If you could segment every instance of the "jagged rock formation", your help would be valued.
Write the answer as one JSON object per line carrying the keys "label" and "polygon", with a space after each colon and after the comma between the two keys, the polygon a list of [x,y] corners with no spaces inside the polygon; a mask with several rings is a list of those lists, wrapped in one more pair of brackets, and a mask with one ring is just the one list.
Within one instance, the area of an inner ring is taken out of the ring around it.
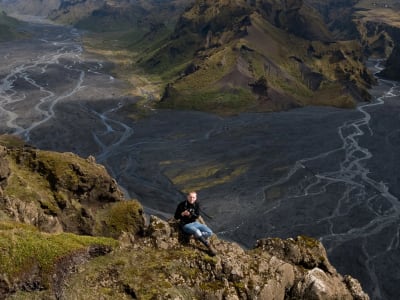
{"label": "jagged rock formation", "polygon": [[396,27],[386,24],[367,22],[365,26],[367,30],[367,35],[366,39],[367,43],[366,51],[379,58],[386,59],[383,72],[382,70],[379,75],[386,78],[394,80],[400,80],[400,26]]}
{"label": "jagged rock formation", "polygon": [[262,239],[252,250],[245,250],[236,244],[213,237],[212,242],[219,254],[215,257],[210,257],[201,244],[192,239],[188,244],[182,244],[177,224],[172,220],[168,222],[151,215],[148,227],[144,225],[143,209],[136,201],[126,201],[115,183],[102,166],[96,164],[93,158],[83,159],[69,153],[55,153],[31,148],[19,140],[9,136],[0,136],[0,250],[0,298],[21,299],[252,299],[369,299],[356,279],[338,274],[329,262],[323,247],[318,241],[305,237],[285,240],[277,239]]}
{"label": "jagged rock formation", "polygon": [[[108,288],[113,291],[113,297],[123,299],[129,294],[134,298],[155,299],[162,297],[166,299],[369,299],[356,280],[348,276],[343,277],[330,265],[323,247],[318,241],[304,237],[286,240],[274,239],[260,240],[253,250],[245,250],[235,243],[227,242],[213,238],[212,242],[218,253],[217,257],[209,257],[198,243],[192,239],[186,246],[179,243],[179,235],[172,220],[168,223],[155,217],[151,217],[146,237],[124,246],[131,250],[128,258],[124,250],[116,251],[111,261],[100,266],[86,268],[74,279],[68,281],[68,294],[84,285],[92,287],[81,295],[86,298],[100,297],[101,293],[96,284],[97,277],[90,274],[95,270],[104,275],[112,271],[114,276],[103,279],[103,288]],[[141,264],[134,269],[127,262],[140,260]],[[118,256],[120,262],[118,266],[114,265]],[[151,278],[151,288],[145,282]],[[125,274],[131,274],[128,278]]]}
{"label": "jagged rock formation", "polygon": [[400,76],[398,71],[400,68],[400,50],[400,20],[399,16],[400,8],[398,1],[387,1],[383,3],[377,2],[372,2],[372,7],[367,7],[361,6],[359,10],[354,13],[354,21],[360,34],[360,39],[362,42],[365,56],[386,60],[383,71],[379,75],[389,79],[399,80]]}
{"label": "jagged rock formation", "polygon": [[353,20],[354,14],[356,10],[354,6],[360,1],[356,0],[328,0],[324,1],[316,0],[305,0],[306,3],[318,10],[328,27],[332,35],[335,39],[342,40],[351,40],[358,39],[360,35],[359,34],[356,24]]}

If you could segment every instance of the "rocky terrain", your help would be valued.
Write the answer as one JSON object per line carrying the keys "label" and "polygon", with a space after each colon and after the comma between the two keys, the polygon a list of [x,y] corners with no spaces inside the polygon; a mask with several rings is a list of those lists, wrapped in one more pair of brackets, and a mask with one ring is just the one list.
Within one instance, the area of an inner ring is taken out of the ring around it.
{"label": "rocky terrain", "polygon": [[176,223],[163,221],[151,215],[147,226],[141,205],[137,201],[124,199],[118,186],[101,165],[96,164],[93,157],[84,159],[70,153],[60,153],[38,150],[11,136],[0,136],[0,246],[2,250],[0,254],[0,298],[5,299],[186,299],[361,299],[369,299],[368,295],[364,293],[358,281],[350,276],[341,276],[329,262],[325,250],[320,242],[302,235],[294,239],[260,239],[252,250],[245,250],[234,243],[212,238],[212,243],[218,252],[217,257],[210,257],[202,247],[192,239],[188,244],[182,244]]}

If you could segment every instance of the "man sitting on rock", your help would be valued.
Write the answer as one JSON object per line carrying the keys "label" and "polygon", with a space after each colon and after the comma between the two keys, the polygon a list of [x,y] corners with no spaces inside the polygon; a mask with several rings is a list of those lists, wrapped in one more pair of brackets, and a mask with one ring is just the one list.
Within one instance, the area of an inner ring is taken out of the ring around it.
{"label": "man sitting on rock", "polygon": [[209,243],[208,239],[213,233],[209,227],[204,224],[198,222],[197,220],[200,216],[200,208],[198,203],[196,202],[197,198],[197,193],[194,191],[192,191],[187,194],[187,199],[178,205],[175,213],[174,218],[180,221],[180,225],[183,232],[189,235],[194,235],[194,237],[206,246],[211,256],[215,256],[216,255],[215,251]]}

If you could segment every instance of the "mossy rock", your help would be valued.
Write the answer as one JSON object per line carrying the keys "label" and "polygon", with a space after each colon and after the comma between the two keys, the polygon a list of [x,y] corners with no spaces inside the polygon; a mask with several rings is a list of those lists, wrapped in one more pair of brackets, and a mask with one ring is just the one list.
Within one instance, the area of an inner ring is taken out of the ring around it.
{"label": "mossy rock", "polygon": [[96,235],[107,236],[117,238],[124,232],[128,232],[134,235],[142,235],[144,231],[145,226],[145,222],[143,214],[143,209],[140,203],[136,200],[128,200],[110,204],[106,206],[102,211],[98,213],[97,220],[98,227]]}
{"label": "mossy rock", "polygon": [[1,284],[0,295],[2,299],[7,295],[22,289],[30,291],[52,288],[57,284],[57,276],[52,276],[61,270],[69,269],[69,264],[73,264],[77,262],[84,262],[92,256],[108,253],[119,244],[117,241],[109,238],[99,237],[78,236],[70,233],[54,234],[47,234],[38,231],[35,227],[19,223],[0,221],[0,261],[1,269],[0,280]]}
{"label": "mossy rock", "polygon": [[[48,232],[64,231],[79,234],[93,235],[96,227],[96,214],[103,211],[109,204],[120,202],[125,199],[115,180],[108,174],[104,166],[95,163],[93,159],[84,159],[72,153],[62,153],[47,151],[43,151],[20,144],[12,148],[7,148],[2,152],[6,154],[1,161],[6,161],[10,172],[0,172],[7,173],[6,184],[3,179],[3,193],[10,201],[5,208],[0,206],[0,210],[14,218],[24,221],[36,226],[41,230]],[[115,236],[119,231],[127,229],[115,221],[111,221],[111,225],[115,233],[106,236]],[[128,227],[143,226],[143,221],[132,217],[131,221],[127,222]],[[125,213],[131,212],[131,216],[141,215],[136,207],[131,210],[126,207]],[[8,146],[12,140],[15,146],[14,138],[2,137],[1,141],[5,141]],[[117,220],[116,216],[112,216],[111,220]],[[140,230],[134,229],[135,233]],[[56,222],[57,227],[53,226]]]}

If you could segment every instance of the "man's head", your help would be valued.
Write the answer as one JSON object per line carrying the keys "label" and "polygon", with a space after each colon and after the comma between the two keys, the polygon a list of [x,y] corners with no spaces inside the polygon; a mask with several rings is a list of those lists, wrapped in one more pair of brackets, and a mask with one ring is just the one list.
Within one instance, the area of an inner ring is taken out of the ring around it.
{"label": "man's head", "polygon": [[195,203],[195,202],[197,199],[197,193],[194,191],[192,191],[188,193],[187,196],[187,201],[191,204]]}

